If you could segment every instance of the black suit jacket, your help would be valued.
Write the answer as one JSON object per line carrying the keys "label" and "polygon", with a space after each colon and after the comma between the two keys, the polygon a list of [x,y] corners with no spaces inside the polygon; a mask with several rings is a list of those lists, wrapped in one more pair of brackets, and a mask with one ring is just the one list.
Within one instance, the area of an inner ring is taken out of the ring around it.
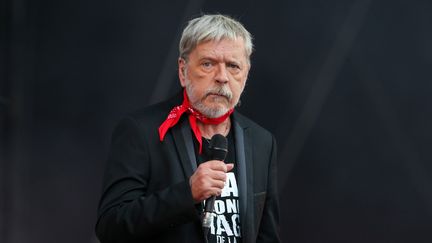
{"label": "black suit jacket", "polygon": [[[205,242],[198,211],[192,197],[189,178],[196,168],[196,162],[191,131],[187,116],[183,116],[179,123],[168,131],[163,142],[159,141],[158,127],[166,118],[171,108],[182,103],[182,96],[178,95],[171,100],[148,107],[129,116],[121,121],[114,131],[104,181],[104,188],[99,206],[96,233],[102,243],[151,242],[161,243],[166,242],[186,243]],[[276,144],[274,138],[270,133],[235,111],[231,117],[234,131],[238,177],[242,242],[279,242],[279,219],[276,172]]]}

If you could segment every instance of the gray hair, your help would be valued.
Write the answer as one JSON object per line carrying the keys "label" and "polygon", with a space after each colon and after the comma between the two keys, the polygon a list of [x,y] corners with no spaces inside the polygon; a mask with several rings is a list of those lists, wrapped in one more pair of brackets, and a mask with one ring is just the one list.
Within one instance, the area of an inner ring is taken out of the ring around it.
{"label": "gray hair", "polygon": [[252,38],[251,34],[247,31],[241,23],[227,16],[218,14],[216,15],[206,15],[190,20],[183,31],[179,46],[179,56],[187,61],[188,56],[193,49],[199,44],[206,41],[219,41],[223,39],[237,40],[240,36],[243,40],[245,45],[245,50],[248,61],[253,50]]}

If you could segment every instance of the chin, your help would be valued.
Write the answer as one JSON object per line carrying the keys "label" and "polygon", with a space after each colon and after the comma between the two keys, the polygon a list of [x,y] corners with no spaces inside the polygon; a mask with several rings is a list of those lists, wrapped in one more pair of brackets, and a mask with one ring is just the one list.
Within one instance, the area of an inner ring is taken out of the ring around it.
{"label": "chin", "polygon": [[204,106],[198,107],[198,110],[204,115],[209,118],[216,118],[222,116],[228,112],[230,110],[226,106],[214,105],[210,106]]}

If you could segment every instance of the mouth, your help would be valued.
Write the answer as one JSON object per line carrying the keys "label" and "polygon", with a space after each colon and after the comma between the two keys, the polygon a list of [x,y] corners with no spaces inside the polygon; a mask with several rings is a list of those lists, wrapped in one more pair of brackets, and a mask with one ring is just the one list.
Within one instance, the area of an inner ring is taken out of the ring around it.
{"label": "mouth", "polygon": [[231,100],[226,96],[221,94],[215,93],[208,93],[206,97],[211,99],[212,100],[214,101],[212,102],[219,102],[217,103],[221,102],[226,103],[224,102],[228,102]]}
{"label": "mouth", "polygon": [[221,94],[215,93],[210,93],[206,95],[209,96],[214,96],[227,98],[227,97]]}

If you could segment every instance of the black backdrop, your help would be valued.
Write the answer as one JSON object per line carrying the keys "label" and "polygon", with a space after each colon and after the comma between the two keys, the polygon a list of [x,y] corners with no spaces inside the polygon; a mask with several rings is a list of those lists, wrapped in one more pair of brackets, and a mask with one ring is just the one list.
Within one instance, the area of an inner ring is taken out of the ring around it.
{"label": "black backdrop", "polygon": [[241,20],[254,36],[256,50],[252,59],[252,68],[240,110],[274,133],[279,144],[279,174],[281,206],[281,229],[284,242],[432,242],[432,111],[430,107],[432,100],[432,3],[428,1],[353,0],[219,1],[191,0],[187,1],[39,0],[2,0],[0,7],[1,18],[0,83],[0,243],[97,242],[93,232],[98,198],[110,134],[115,123],[126,113],[169,96],[179,88],[176,76],[177,42],[185,21],[201,12],[229,14]]}

